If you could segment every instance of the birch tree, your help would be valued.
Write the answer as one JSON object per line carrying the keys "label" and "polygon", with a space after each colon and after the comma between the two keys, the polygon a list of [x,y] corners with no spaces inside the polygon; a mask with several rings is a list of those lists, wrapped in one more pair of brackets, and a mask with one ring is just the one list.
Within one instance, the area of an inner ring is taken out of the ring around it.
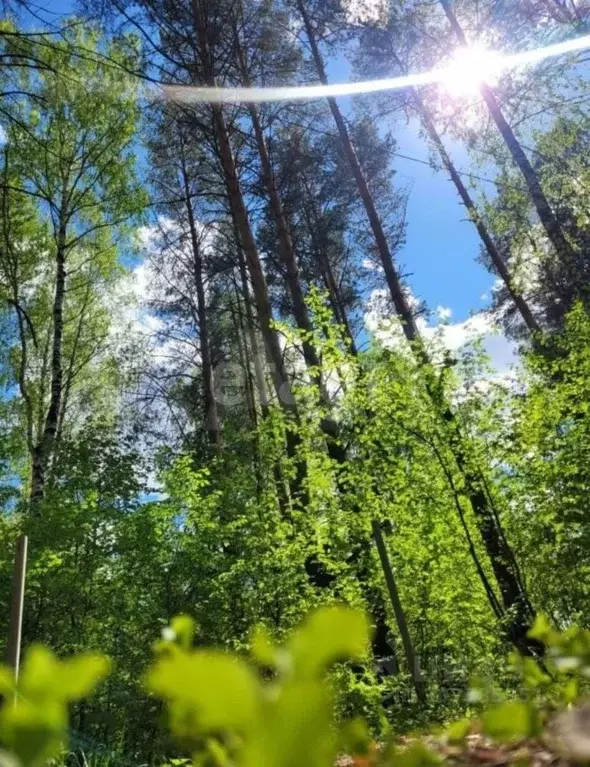
{"label": "birch tree", "polygon": [[[42,278],[52,285],[49,311],[51,332],[45,362],[50,383],[40,400],[41,414],[36,425],[29,425],[31,468],[30,495],[31,508],[37,511],[43,498],[47,472],[53,456],[66,409],[72,367],[65,358],[68,332],[71,325],[70,306],[77,291],[85,292],[88,282],[78,285],[80,274],[108,283],[118,271],[116,239],[142,207],[145,197],[135,182],[134,169],[135,161],[131,149],[137,117],[136,93],[133,84],[108,66],[100,64],[96,35],[81,32],[76,42],[90,51],[96,51],[96,60],[74,54],[70,41],[53,47],[45,54],[51,69],[34,72],[26,83],[37,98],[24,98],[13,105],[14,118],[7,127],[7,142],[11,148],[13,172],[17,180],[8,179],[6,191],[30,196],[36,203],[49,232],[49,262]],[[135,53],[124,43],[109,50],[109,56],[124,62]]]}

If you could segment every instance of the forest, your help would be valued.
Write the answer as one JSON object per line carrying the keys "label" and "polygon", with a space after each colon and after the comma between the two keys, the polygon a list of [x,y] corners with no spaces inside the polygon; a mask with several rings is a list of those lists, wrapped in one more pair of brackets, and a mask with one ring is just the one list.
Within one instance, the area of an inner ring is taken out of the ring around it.
{"label": "forest", "polygon": [[[473,702],[474,679],[512,700],[520,693],[513,661],[543,663],[551,633],[590,630],[590,2],[584,0],[52,0],[3,0],[0,39],[0,653],[7,648],[16,539],[28,536],[22,650],[42,644],[60,658],[96,651],[110,658],[111,672],[91,696],[70,706],[70,765],[182,765],[188,749],[175,745],[163,724],[166,684],[153,672],[150,690],[143,682],[155,642],[195,633],[196,646],[256,656],[264,667],[282,667],[270,644],[284,642],[307,615],[317,615],[293,642],[294,664],[303,663],[297,649],[335,641],[327,656],[358,658],[357,644],[368,643],[366,656],[330,671],[337,721],[362,718],[373,739],[441,726],[463,716]],[[214,748],[196,764],[237,764]],[[304,764],[249,756],[252,767]],[[171,714],[178,731],[188,713],[179,705]],[[332,85],[386,81],[377,88]],[[298,706],[316,699],[301,686]],[[10,729],[0,714],[0,742]],[[366,631],[349,616],[366,615]],[[338,604],[357,612],[329,613]]]}

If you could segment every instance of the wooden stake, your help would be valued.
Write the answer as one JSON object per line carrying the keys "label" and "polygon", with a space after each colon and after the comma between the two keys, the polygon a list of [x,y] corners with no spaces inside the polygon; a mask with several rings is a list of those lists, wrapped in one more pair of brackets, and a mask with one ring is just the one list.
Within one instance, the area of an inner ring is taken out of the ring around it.
{"label": "wooden stake", "polygon": [[15,679],[18,679],[20,660],[22,626],[27,556],[28,540],[26,535],[21,534],[17,540],[12,585],[11,606],[6,657],[6,662],[14,671]]}
{"label": "wooden stake", "polygon": [[409,671],[413,681],[418,700],[422,704],[426,703],[425,687],[421,675],[418,659],[414,651],[405,616],[401,603],[389,557],[379,521],[373,519],[372,524],[373,536],[377,546],[389,594],[402,640]]}

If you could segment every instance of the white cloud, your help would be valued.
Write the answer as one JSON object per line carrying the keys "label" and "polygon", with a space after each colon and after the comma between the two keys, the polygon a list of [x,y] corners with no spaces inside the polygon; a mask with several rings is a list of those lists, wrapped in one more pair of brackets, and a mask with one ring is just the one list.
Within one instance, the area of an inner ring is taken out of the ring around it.
{"label": "white cloud", "polygon": [[486,336],[483,341],[485,350],[490,359],[491,365],[498,375],[508,375],[512,368],[517,365],[519,361],[517,345],[503,334],[498,333],[493,335]]}
{"label": "white cloud", "polygon": [[441,322],[448,321],[451,317],[453,312],[451,308],[438,305],[435,311],[438,318]]}
{"label": "white cloud", "polygon": [[[147,258],[131,270],[127,279],[121,282],[113,298],[118,308],[116,314],[117,321],[113,327],[113,336],[121,347],[133,347],[135,351],[143,353],[155,365],[169,369],[174,365],[177,343],[166,335],[166,324],[153,309],[150,303],[157,295],[157,275],[152,266],[150,260]],[[147,246],[149,238],[148,227],[137,233],[138,240],[144,238]],[[178,354],[177,359],[184,359],[185,355]]]}
{"label": "white cloud", "polygon": [[496,331],[495,322],[489,313],[481,312],[470,317],[462,322],[438,324],[431,326],[422,318],[418,318],[417,323],[424,337],[428,340],[439,339],[445,347],[452,351],[458,350],[465,345],[479,337],[491,335]]}
{"label": "white cloud", "polygon": [[[438,306],[436,312],[438,322],[431,324],[424,316],[418,316],[416,322],[421,335],[431,346],[435,359],[441,347],[452,352],[457,352],[477,340],[481,340],[485,351],[490,359],[490,365],[497,374],[506,375],[514,364],[518,362],[516,344],[504,336],[496,319],[490,312],[482,311],[460,322],[447,322],[453,312],[447,307]],[[387,293],[382,290],[374,290],[371,296],[368,310],[365,316],[365,326],[378,342],[389,348],[408,348],[399,321],[392,312]],[[410,303],[414,308],[419,302],[409,294]]]}
{"label": "white cloud", "polygon": [[370,271],[382,271],[382,267],[374,261],[365,257],[362,262],[362,267]]}
{"label": "white cloud", "polygon": [[3,126],[0,125],[0,145],[2,145],[6,144],[8,139],[6,131]]}
{"label": "white cloud", "polygon": [[[192,274],[189,276],[192,254],[177,222],[167,217],[161,216],[156,224],[139,228],[136,234],[136,242],[145,259],[132,270],[132,290],[136,300],[134,320],[135,327],[147,342],[149,353],[154,362],[166,367],[171,367],[175,358],[186,365],[187,351],[180,332],[174,335],[167,332],[166,324],[152,307],[155,301],[160,305],[176,300],[177,294],[169,289],[177,284],[182,291],[185,287],[184,280],[191,279],[191,288],[184,291],[189,296],[192,291]],[[158,254],[170,250],[171,258],[158,259]],[[191,350],[189,356],[193,359],[195,346],[191,337]]]}
{"label": "white cloud", "polygon": [[387,4],[384,0],[346,0],[345,5],[346,15],[348,23],[384,23],[386,18]]}
{"label": "white cloud", "polygon": [[147,263],[143,261],[132,270],[132,289],[133,293],[139,302],[143,302],[147,299],[151,277]]}

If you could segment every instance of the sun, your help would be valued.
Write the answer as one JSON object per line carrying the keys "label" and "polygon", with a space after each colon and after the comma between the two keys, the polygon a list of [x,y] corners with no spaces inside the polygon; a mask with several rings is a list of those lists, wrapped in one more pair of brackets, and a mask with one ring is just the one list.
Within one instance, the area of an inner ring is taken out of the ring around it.
{"label": "sun", "polygon": [[483,83],[490,85],[495,85],[502,67],[502,57],[498,54],[485,48],[476,45],[467,47],[458,48],[455,52],[451,61],[441,72],[440,81],[451,96],[462,96],[476,94]]}

